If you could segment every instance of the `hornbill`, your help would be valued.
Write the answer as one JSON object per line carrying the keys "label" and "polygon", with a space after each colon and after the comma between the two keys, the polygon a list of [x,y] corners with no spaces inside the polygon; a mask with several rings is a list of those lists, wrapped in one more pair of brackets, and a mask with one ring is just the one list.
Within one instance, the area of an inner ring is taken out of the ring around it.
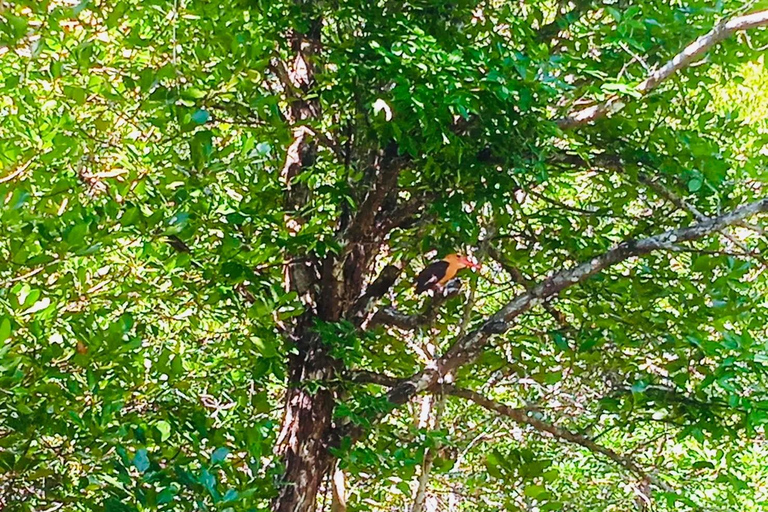
{"label": "hornbill", "polygon": [[460,269],[468,267],[477,269],[479,266],[463,256],[455,254],[449,254],[442,260],[431,263],[420,272],[416,280],[416,293],[419,294],[431,289],[441,290],[444,285],[453,278]]}

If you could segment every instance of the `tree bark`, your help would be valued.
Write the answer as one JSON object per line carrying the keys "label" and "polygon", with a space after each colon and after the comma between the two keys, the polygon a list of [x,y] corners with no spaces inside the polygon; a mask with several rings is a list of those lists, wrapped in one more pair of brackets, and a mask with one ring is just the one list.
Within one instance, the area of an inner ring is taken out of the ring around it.
{"label": "tree bark", "polygon": [[[338,363],[330,357],[321,338],[313,329],[315,318],[326,316],[337,307],[322,292],[325,265],[312,256],[297,264],[285,264],[285,288],[298,292],[306,311],[289,329],[288,341],[294,347],[289,358],[288,381],[283,422],[277,446],[285,470],[271,508],[276,512],[310,512],[315,511],[318,491],[324,477],[332,466],[333,458],[328,450],[332,427],[332,415],[335,402],[334,392],[330,384],[337,371]],[[289,36],[293,59],[291,63],[278,62],[275,69],[290,105],[288,116],[293,126],[293,141],[287,149],[282,175],[285,188],[286,225],[291,231],[298,232],[304,223],[298,213],[308,201],[310,192],[305,185],[294,179],[314,165],[317,151],[316,136],[304,125],[321,117],[320,101],[309,94],[315,85],[315,70],[320,49],[322,20],[307,13],[311,17],[307,33],[294,32]],[[309,2],[299,0],[301,5],[310,10]],[[286,261],[292,261],[294,255],[286,253]],[[335,321],[339,319],[330,317],[323,320]]]}
{"label": "tree bark", "polygon": [[[332,417],[335,400],[333,389],[321,386],[336,374],[336,362],[326,354],[318,335],[307,329],[290,361],[289,389],[287,393],[286,408],[280,442],[283,452],[284,475],[279,488],[279,493],[273,503],[273,511],[278,512],[310,512],[315,510],[317,493],[323,478],[332,467],[334,460],[328,449],[331,437]],[[320,386],[317,390],[308,389],[307,383]]]}

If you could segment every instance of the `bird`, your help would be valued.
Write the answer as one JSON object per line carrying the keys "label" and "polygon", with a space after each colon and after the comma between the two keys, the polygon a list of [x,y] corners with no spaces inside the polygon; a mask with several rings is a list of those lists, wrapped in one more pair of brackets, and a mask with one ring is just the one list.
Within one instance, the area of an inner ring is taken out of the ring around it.
{"label": "bird", "polygon": [[452,279],[460,269],[469,267],[477,269],[480,266],[474,263],[464,256],[453,253],[447,255],[441,260],[433,262],[422,270],[417,277],[415,286],[417,295],[423,293],[429,290],[440,290],[446,283]]}

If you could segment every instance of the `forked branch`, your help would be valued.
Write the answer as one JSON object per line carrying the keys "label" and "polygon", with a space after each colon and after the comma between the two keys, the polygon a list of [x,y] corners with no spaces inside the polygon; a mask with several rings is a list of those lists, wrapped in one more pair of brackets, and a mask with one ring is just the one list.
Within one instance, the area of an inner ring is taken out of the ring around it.
{"label": "forked branch", "polygon": [[759,213],[768,211],[768,197],[740,207],[728,213],[683,228],[675,229],[643,239],[625,241],[606,252],[574,267],[557,272],[513,299],[488,319],[478,328],[455,340],[450,349],[434,364],[397,385],[390,390],[387,396],[392,404],[399,405],[411,400],[415,395],[430,388],[449,372],[476,359],[493,335],[503,333],[512,327],[516,318],[536,305],[570,287],[585,281],[592,276],[611,266],[631,258],[662,250],[674,250],[679,244],[703,238]]}

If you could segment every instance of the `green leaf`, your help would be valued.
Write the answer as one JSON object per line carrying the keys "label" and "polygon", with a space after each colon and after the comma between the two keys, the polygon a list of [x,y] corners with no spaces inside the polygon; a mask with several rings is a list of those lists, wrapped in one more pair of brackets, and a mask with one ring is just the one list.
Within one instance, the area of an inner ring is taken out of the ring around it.
{"label": "green leaf", "polygon": [[213,153],[213,133],[208,130],[204,130],[195,133],[190,142],[190,149],[192,161],[196,168],[201,169],[209,162],[209,160]]}
{"label": "green leaf", "polygon": [[67,236],[66,240],[69,245],[74,246],[79,246],[85,244],[85,236],[88,231],[88,224],[80,223],[73,226],[70,230]]}
{"label": "green leaf", "polygon": [[133,465],[137,468],[139,472],[143,473],[147,471],[150,467],[150,463],[148,455],[147,450],[142,448],[137,451],[133,459]]}
{"label": "green leaf", "polygon": [[10,337],[11,333],[11,324],[10,319],[6,317],[0,320],[0,343],[6,340]]}
{"label": "green leaf", "polygon": [[166,421],[162,420],[157,422],[155,426],[159,432],[161,437],[161,441],[164,442],[168,440],[170,436],[171,430],[171,425]]}
{"label": "green leaf", "polygon": [[605,8],[608,12],[614,19],[617,23],[621,21],[622,17],[621,13],[618,9],[609,6]]}
{"label": "green leaf", "polygon": [[211,456],[211,463],[214,464],[225,461],[230,452],[228,448],[224,447],[220,447],[213,452]]}
{"label": "green leaf", "polygon": [[688,188],[690,192],[696,192],[701,189],[703,182],[704,181],[700,178],[696,177],[691,179],[688,182]]}
{"label": "green leaf", "polygon": [[205,110],[200,109],[196,111],[191,117],[191,120],[195,123],[201,125],[206,123],[210,118],[210,114]]}
{"label": "green leaf", "polygon": [[529,497],[536,498],[546,492],[546,488],[543,486],[531,484],[526,486],[524,490],[524,494]]}

